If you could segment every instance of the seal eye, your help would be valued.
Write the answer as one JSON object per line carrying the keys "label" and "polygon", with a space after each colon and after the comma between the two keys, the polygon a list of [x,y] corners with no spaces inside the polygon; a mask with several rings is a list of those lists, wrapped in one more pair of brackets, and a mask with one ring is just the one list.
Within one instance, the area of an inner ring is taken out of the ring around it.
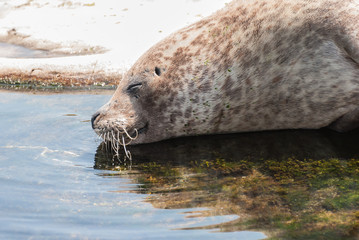
{"label": "seal eye", "polygon": [[127,89],[128,92],[133,95],[137,98],[139,97],[138,92],[138,90],[142,87],[142,83],[135,83],[130,85],[129,85]]}
{"label": "seal eye", "polygon": [[157,67],[155,67],[155,74],[158,76],[162,75],[161,74],[161,69]]}

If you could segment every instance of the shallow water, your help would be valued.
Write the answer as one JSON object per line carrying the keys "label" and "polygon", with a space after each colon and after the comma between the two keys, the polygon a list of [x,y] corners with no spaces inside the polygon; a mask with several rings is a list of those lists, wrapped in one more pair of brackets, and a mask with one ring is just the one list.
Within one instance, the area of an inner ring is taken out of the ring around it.
{"label": "shallow water", "polygon": [[[192,207],[185,206],[160,207],[153,203],[153,198],[162,196],[143,190],[148,189],[140,179],[144,176],[140,169],[136,169],[136,157],[132,163],[127,162],[126,166],[132,170],[104,167],[99,167],[99,159],[107,163],[113,162],[112,158],[101,157],[102,152],[98,146],[100,142],[92,131],[89,121],[91,114],[110,99],[110,95],[93,95],[65,94],[43,95],[0,92],[0,239],[262,239],[266,236],[258,230],[237,230],[221,232],[221,224],[234,222],[241,217],[231,212],[211,214],[211,206],[203,206],[194,203]],[[120,168],[126,165],[119,162]]]}

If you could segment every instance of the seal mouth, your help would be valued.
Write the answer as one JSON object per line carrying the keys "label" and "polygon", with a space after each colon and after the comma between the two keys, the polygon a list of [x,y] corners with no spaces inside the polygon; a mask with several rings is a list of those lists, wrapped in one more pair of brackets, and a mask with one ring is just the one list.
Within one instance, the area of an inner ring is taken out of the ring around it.
{"label": "seal mouth", "polygon": [[[142,134],[146,133],[148,129],[148,124],[149,126],[148,121],[144,126],[144,127],[138,129],[137,132],[138,134]],[[132,136],[132,138],[135,134],[136,136],[136,132],[134,132]]]}
{"label": "seal mouth", "polygon": [[103,141],[108,142],[120,142],[122,146],[123,145],[128,145],[132,143],[132,141],[136,140],[140,134],[143,134],[147,132],[149,123],[147,121],[146,123],[143,127],[139,128],[131,128],[134,130],[126,130],[126,128],[121,126],[122,127],[118,127],[109,129],[104,128],[100,129],[95,129],[95,131]]}
{"label": "seal mouth", "polygon": [[98,133],[99,135],[103,140],[106,145],[109,144],[114,152],[115,152],[117,156],[119,156],[119,152],[121,148],[122,147],[124,151],[127,158],[131,160],[132,160],[132,157],[130,151],[126,149],[126,146],[131,144],[132,142],[133,141],[137,139],[140,134],[143,134],[147,132],[148,128],[148,121],[143,127],[138,129],[134,128],[133,132],[129,133],[124,127],[119,127],[118,129],[114,129],[106,131],[107,132]]}

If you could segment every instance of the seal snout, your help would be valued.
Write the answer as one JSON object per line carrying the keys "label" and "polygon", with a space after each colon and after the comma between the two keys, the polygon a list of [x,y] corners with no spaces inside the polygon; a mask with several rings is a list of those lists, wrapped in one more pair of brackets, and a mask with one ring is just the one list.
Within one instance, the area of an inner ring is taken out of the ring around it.
{"label": "seal snout", "polygon": [[97,112],[96,113],[92,115],[91,120],[91,124],[93,129],[95,129],[94,123],[100,114],[101,113]]}

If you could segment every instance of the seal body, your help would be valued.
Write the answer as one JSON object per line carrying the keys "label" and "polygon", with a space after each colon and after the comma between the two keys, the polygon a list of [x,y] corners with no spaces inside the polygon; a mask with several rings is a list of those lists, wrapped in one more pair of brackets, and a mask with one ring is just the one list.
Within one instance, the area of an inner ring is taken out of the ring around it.
{"label": "seal body", "polygon": [[148,50],[132,67],[123,78],[111,100],[92,117],[93,129],[105,139],[117,138],[112,136],[123,136],[125,131],[128,138],[136,138],[132,143],[146,143],[180,136],[285,129],[316,129],[328,126],[339,131],[346,131],[359,127],[359,0],[261,0],[245,1],[240,0],[232,2],[212,15],[172,34]]}

